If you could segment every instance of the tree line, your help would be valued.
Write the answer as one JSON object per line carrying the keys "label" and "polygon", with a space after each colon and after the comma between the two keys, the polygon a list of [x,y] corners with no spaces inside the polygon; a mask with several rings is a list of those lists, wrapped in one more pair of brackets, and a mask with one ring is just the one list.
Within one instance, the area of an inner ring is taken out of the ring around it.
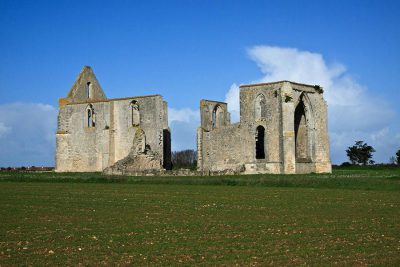
{"label": "tree line", "polygon": [[193,170],[197,168],[197,153],[195,150],[191,149],[186,149],[188,150],[177,151],[173,151],[171,154],[171,158],[173,169],[181,169],[179,168],[189,169]]}

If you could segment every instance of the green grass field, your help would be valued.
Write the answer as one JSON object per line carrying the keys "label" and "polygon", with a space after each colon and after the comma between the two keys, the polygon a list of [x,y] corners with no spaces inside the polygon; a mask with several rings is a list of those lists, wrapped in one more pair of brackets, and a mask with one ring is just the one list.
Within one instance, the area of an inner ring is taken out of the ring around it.
{"label": "green grass field", "polygon": [[15,173],[0,172],[0,265],[146,265],[313,265],[400,265],[400,168],[378,169],[349,168],[334,171],[332,175],[271,175],[204,177],[105,177],[98,174]]}

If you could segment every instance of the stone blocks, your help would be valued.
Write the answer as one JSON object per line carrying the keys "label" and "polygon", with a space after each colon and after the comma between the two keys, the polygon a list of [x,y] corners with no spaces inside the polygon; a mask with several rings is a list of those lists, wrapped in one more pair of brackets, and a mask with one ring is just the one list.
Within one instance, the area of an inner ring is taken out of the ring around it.
{"label": "stone blocks", "polygon": [[223,124],[218,124],[215,112],[217,106],[221,106],[227,111],[227,104],[215,101],[205,100],[200,101],[201,125],[197,132],[198,166],[198,171],[205,172],[236,172],[240,169],[242,173],[248,174],[259,173],[282,173],[286,174],[320,172],[331,172],[331,165],[329,155],[329,143],[327,129],[327,106],[322,94],[323,90],[319,86],[309,85],[286,81],[279,82],[244,85],[240,87],[240,123],[230,124],[230,120],[225,120]]}

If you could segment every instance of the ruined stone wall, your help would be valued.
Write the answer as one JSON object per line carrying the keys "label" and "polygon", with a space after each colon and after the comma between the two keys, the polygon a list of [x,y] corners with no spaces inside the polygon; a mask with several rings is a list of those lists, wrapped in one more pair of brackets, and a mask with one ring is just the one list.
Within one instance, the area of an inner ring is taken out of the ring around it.
{"label": "ruined stone wall", "polygon": [[309,117],[307,118],[310,129],[310,135],[309,137],[311,145],[311,163],[307,164],[298,162],[296,164],[296,173],[321,172],[331,172],[330,154],[329,145],[329,141],[327,123],[327,106],[326,102],[323,98],[323,94],[316,92],[312,93],[303,91],[303,93],[297,90],[296,86],[294,86],[294,92],[296,92],[296,98],[302,94],[306,95],[309,102],[310,107],[307,107],[310,109],[308,113]]}
{"label": "ruined stone wall", "polygon": [[[198,164],[198,171],[210,171],[235,170],[242,168],[242,173],[288,173],[332,172],[329,156],[329,143],[327,129],[327,107],[322,94],[321,87],[283,81],[281,82],[249,85],[241,86],[240,95],[240,123],[231,125],[228,124],[214,130],[209,121],[209,111],[217,101],[202,101],[200,107],[201,111],[201,126],[197,132]],[[300,102],[304,107],[299,112],[295,113],[297,107]],[[294,118],[299,114],[303,116]]]}
{"label": "ruined stone wall", "polygon": [[[279,88],[274,86],[271,88],[257,86],[253,87],[248,87],[240,91],[240,123],[242,127],[249,127],[247,134],[251,136],[250,139],[253,142],[248,147],[248,148],[253,159],[255,159],[255,144],[256,128],[260,126],[264,127],[265,131],[264,141],[265,161],[279,163],[281,162],[280,153],[280,142],[281,118],[280,105]],[[255,111],[257,97],[261,95],[265,96],[265,116],[259,117],[256,116]]]}
{"label": "ruined stone wall", "polygon": [[59,100],[58,127],[56,137],[56,171],[101,171],[128,156],[132,150],[137,149],[133,147],[135,134],[140,132],[140,139],[135,142],[144,145],[140,152],[151,154],[153,165],[170,167],[171,151],[167,112],[167,104],[160,95],[131,97],[107,100],[104,93],[91,68],[87,66],[82,69],[66,97]]}
{"label": "ruined stone wall", "polygon": [[88,103],[68,105],[60,108],[58,118],[58,128],[56,136],[56,171],[100,171],[108,165],[109,159],[109,144],[110,130],[106,127],[110,119],[110,114],[109,110],[110,102],[98,102],[92,104],[93,108],[96,112],[95,127],[88,127],[87,122],[87,109]]}
{"label": "ruined stone wall", "polygon": [[[260,87],[250,87],[240,91],[240,108],[241,119],[240,123],[229,125],[214,129],[207,124],[207,112],[201,109],[202,123],[202,127],[198,131],[198,149],[203,153],[199,153],[199,169],[206,171],[211,171],[236,170],[241,167],[243,172],[247,173],[258,172],[257,168],[261,166],[262,170],[268,169],[273,173],[279,173],[281,161],[280,156],[280,104],[278,94],[278,86],[275,91],[270,88]],[[263,142],[264,158],[256,160],[256,143],[257,127],[263,126],[265,132]],[[262,111],[262,116],[256,116],[256,101],[261,95],[265,101],[264,106],[265,110]],[[202,102],[201,107],[208,106],[218,102],[212,101]]]}
{"label": "ruined stone wall", "polygon": [[[70,104],[60,107],[58,119],[57,143],[56,168],[57,171],[100,171],[128,155],[132,147],[134,134],[139,127],[144,130],[146,137],[146,143],[150,148],[160,159],[163,164],[164,128],[166,124],[164,104],[160,95],[155,96],[141,97],[136,97],[105,101],[99,101],[91,103],[95,114],[95,127],[88,127],[87,122],[87,108],[90,103],[82,103]],[[140,124],[135,127],[132,123],[132,115],[131,104],[135,100],[139,107],[140,115]]]}
{"label": "ruined stone wall", "polygon": [[222,171],[228,169],[234,170],[241,167],[247,159],[251,157],[248,149],[245,148],[252,142],[248,138],[249,135],[244,132],[248,129],[240,128],[239,124],[233,124],[223,127],[214,129],[210,131],[201,131],[203,144],[202,149],[202,169],[205,171]]}
{"label": "ruined stone wall", "polygon": [[308,142],[307,153],[307,159],[296,159],[296,173],[325,172],[331,172],[331,166],[329,152],[329,142],[327,124],[327,106],[322,94],[321,89],[292,83],[291,85],[293,98],[293,107],[294,112],[298,106],[300,101],[304,101],[306,125]]}
{"label": "ruined stone wall", "polygon": [[[146,138],[146,144],[150,146],[150,148],[153,152],[161,157],[163,156],[163,130],[165,125],[164,112],[164,105],[161,96],[157,95],[157,96],[140,97],[134,98],[135,97],[116,101],[112,101],[114,105],[114,110],[113,114],[114,118],[114,123],[112,128],[114,131],[115,156],[113,162],[110,162],[110,165],[119,160],[127,156],[131,149],[134,135],[138,127],[144,130]],[[140,119],[140,123],[137,127],[132,125],[131,102],[135,100],[139,107]]]}
{"label": "ruined stone wall", "polygon": [[230,124],[230,114],[227,108],[227,103],[217,101],[205,100],[201,100],[200,103],[201,126],[204,130],[209,131],[215,128],[226,126]]}

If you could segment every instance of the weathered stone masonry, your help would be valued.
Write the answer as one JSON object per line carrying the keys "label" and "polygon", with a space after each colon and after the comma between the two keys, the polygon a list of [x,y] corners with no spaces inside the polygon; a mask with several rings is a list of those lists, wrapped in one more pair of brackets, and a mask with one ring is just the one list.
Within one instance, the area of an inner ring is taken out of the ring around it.
{"label": "weathered stone masonry", "polygon": [[56,171],[83,171],[87,172],[102,171],[107,174],[152,175],[209,175],[220,174],[283,173],[288,174],[317,172],[331,172],[327,123],[327,107],[321,87],[285,81],[258,84],[242,85],[240,89],[240,122],[231,124],[227,104],[222,102],[201,99],[200,106],[201,127],[197,129],[198,172],[180,171],[170,172],[171,166],[171,137],[168,125],[167,104],[160,95],[139,96],[114,99],[107,99],[91,68],[84,67],[66,97],[59,100],[58,124],[56,138]]}
{"label": "weathered stone masonry", "polygon": [[323,92],[322,87],[285,81],[280,82],[244,85],[240,86],[240,123],[230,124],[230,115],[227,111],[227,103],[207,100],[200,101],[201,126],[197,131],[198,170],[204,173],[232,172],[237,173],[282,173],[291,174],[295,173],[326,172],[331,172],[331,166],[329,154],[329,144],[327,126],[327,105],[323,98]]}
{"label": "weathered stone masonry", "polygon": [[116,99],[107,99],[91,68],[84,67],[68,93],[67,97],[59,99],[59,109],[56,139],[56,171],[83,171],[87,172],[108,170],[109,173],[121,173],[127,168],[135,169],[140,160],[140,166],[138,170],[156,170],[169,169],[171,165],[170,131],[168,127],[167,104],[160,95],[156,95],[120,98]]}

